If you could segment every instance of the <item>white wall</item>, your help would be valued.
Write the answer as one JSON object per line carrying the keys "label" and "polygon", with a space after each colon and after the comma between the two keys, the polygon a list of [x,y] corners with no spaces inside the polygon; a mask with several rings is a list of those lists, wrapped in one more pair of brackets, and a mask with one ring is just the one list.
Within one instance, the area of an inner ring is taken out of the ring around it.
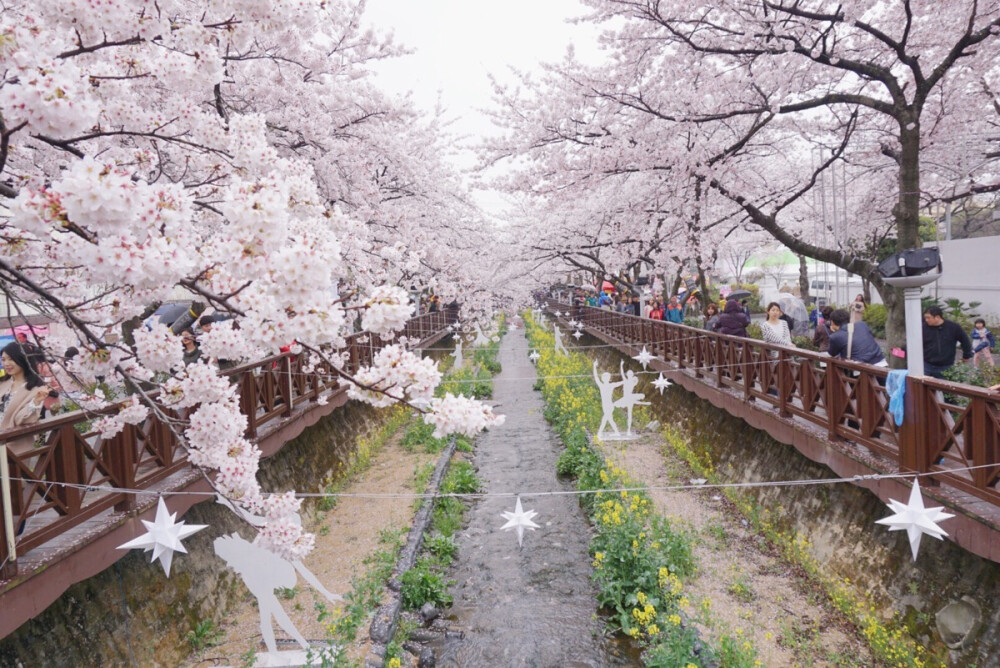
{"label": "white wall", "polygon": [[983,303],[976,310],[982,315],[1000,315],[1000,236],[943,241],[939,243],[943,267],[943,275],[936,283],[923,289],[923,294],[942,298],[956,298],[965,302],[978,301]]}

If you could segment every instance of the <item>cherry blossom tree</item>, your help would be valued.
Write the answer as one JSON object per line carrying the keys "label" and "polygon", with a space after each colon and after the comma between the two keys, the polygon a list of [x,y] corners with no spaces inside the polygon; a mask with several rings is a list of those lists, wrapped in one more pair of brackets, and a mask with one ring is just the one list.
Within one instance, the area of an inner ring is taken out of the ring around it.
{"label": "cherry blossom tree", "polygon": [[[251,511],[268,517],[257,541],[283,555],[298,559],[312,547],[312,537],[291,520],[300,503],[292,493],[264,494],[256,480],[259,450],[243,437],[246,425],[228,380],[218,375],[217,359],[248,360],[290,344],[316,358],[315,372],[337,373],[355,398],[375,404],[401,400],[420,407],[438,432],[472,433],[500,421],[488,408],[460,397],[432,398],[440,376],[434,365],[405,350],[404,342],[386,347],[369,367],[350,377],[341,358],[326,352],[343,344],[356,316],[372,335],[393,338],[413,312],[407,289],[433,288],[452,299],[489,288],[475,260],[488,238],[487,227],[440,156],[444,138],[438,119],[420,119],[404,101],[388,99],[369,82],[367,63],[402,51],[362,25],[364,2],[301,3],[288,0],[147,0],[38,2],[14,0],[0,8],[0,196],[0,290],[15,304],[29,304],[57,320],[43,344],[47,354],[90,386],[101,378],[139,388],[159,386],[159,395],[140,389],[117,413],[96,423],[106,437],[167,407],[192,409],[188,423],[177,428],[192,463],[215,472],[216,489]],[[134,331],[134,346],[125,345],[133,323],[154,305],[180,295],[195,299],[233,318],[214,327],[201,343],[208,360],[182,368],[180,340],[160,324]],[[80,402],[87,410],[108,404],[96,393]],[[489,299],[468,299],[474,312],[489,313]],[[64,361],[60,353],[72,344],[82,354]]]}
{"label": "cherry blossom tree", "polygon": [[[866,245],[838,236],[838,246],[823,246],[810,234],[816,223],[806,219],[808,194],[828,170],[848,165],[852,174],[880,173],[892,182],[891,201],[873,189],[865,196],[878,202],[857,236],[867,238],[889,228],[899,248],[919,247],[919,213],[927,203],[995,191],[998,186],[987,139],[995,129],[997,55],[1000,50],[1000,6],[971,0],[943,4],[905,0],[848,0],[842,3],[722,0],[588,0],[592,21],[605,23],[606,65],[587,69],[570,59],[549,68],[546,80],[523,83],[526,94],[500,90],[500,113],[510,129],[506,145],[491,145],[494,156],[533,155],[524,172],[528,183],[559,179],[560,169],[570,168],[575,184],[645,173],[661,174],[687,203],[699,200],[699,190],[716,192],[737,207],[743,216],[798,254],[828,262],[870,279],[890,307],[889,338],[896,344],[903,339],[903,321],[899,295],[882,283],[872,256],[858,253]],[[571,192],[562,181],[550,193]],[[933,159],[934,173],[921,158]]]}

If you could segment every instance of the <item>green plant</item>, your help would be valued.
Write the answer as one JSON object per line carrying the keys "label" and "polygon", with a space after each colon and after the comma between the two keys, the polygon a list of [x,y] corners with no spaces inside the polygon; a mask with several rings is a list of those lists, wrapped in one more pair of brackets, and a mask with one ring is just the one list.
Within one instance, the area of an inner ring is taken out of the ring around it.
{"label": "green plant", "polygon": [[812,338],[807,336],[792,336],[793,345],[796,347],[804,350],[817,351],[818,347],[813,342]]}
{"label": "green plant", "polygon": [[728,537],[725,526],[720,522],[712,522],[705,527],[705,529],[714,540],[718,543],[720,547],[724,547],[728,545]]}
{"label": "green plant", "polygon": [[751,641],[744,636],[741,629],[737,629],[736,635],[726,634],[719,638],[717,644],[717,650],[719,665],[728,668],[758,668],[761,664],[758,658],[756,649]]}
{"label": "green plant", "polygon": [[344,595],[344,608],[334,613],[329,612],[323,603],[315,603],[319,621],[327,623],[327,629],[331,636],[341,644],[348,644],[354,641],[358,630],[371,611],[381,603],[386,580],[391,576],[398,554],[408,530],[404,528],[383,530],[379,534],[380,549],[366,558],[363,563],[365,569],[362,575],[352,579],[352,590]]}
{"label": "green plant", "polygon": [[864,321],[869,327],[876,338],[884,339],[886,335],[885,329],[887,318],[887,307],[883,304],[870,304],[866,306],[863,317]]}
{"label": "green plant", "polygon": [[432,525],[435,531],[445,536],[452,537],[462,526],[462,520],[465,508],[463,504],[459,499],[452,497],[444,497],[436,500],[434,509],[432,515]]}
{"label": "green plant", "polygon": [[[970,363],[958,363],[941,373],[946,380],[981,387],[990,387],[1000,382],[1000,367],[975,366]],[[970,402],[967,397],[945,393],[945,401],[960,406],[966,406]]]}
{"label": "green plant", "polygon": [[252,648],[246,651],[239,657],[240,661],[240,668],[253,668],[257,662],[257,652]]}
{"label": "green plant", "polygon": [[456,452],[469,453],[473,452],[473,445],[471,440],[467,437],[460,435],[455,437],[456,448]]}
{"label": "green plant", "polygon": [[763,340],[763,336],[760,324],[756,321],[752,321],[746,328],[747,333],[750,338],[759,340]]}
{"label": "green plant", "polygon": [[742,573],[738,573],[728,588],[728,592],[738,600],[744,603],[749,603],[756,598],[756,594]]}
{"label": "green plant", "polygon": [[452,605],[453,599],[446,589],[455,582],[446,580],[439,574],[434,572],[425,560],[418,560],[417,565],[403,574],[400,579],[401,585],[400,593],[403,606],[407,609],[412,610],[418,609],[426,603],[430,603],[437,607],[446,607]]}
{"label": "green plant", "polygon": [[447,444],[447,438],[437,438],[433,437],[434,426],[426,423],[422,420],[418,418],[412,422],[405,432],[400,444],[407,452],[414,452],[419,449],[428,453],[436,453],[442,451]]}
{"label": "green plant", "polygon": [[440,534],[436,534],[427,538],[425,542],[425,550],[438,559],[439,563],[449,563],[454,559],[458,552],[458,547],[454,540],[451,536],[445,536]]}
{"label": "green plant", "polygon": [[225,633],[212,619],[206,619],[198,622],[195,626],[187,635],[187,640],[192,650],[196,652],[200,652],[204,649],[218,645],[224,637]]}
{"label": "green plant", "polygon": [[291,600],[297,595],[298,591],[298,587],[292,587],[288,588],[283,587],[275,589],[275,592],[279,598],[287,600]]}
{"label": "green plant", "polygon": [[471,494],[480,491],[481,484],[471,463],[463,460],[457,460],[451,463],[451,464],[448,472],[441,484],[441,492],[448,494]]}
{"label": "green plant", "polygon": [[429,481],[435,469],[435,463],[431,461],[416,466],[414,472],[414,486],[417,493],[421,494],[425,492]]}
{"label": "green plant", "polygon": [[751,312],[758,313],[763,311],[760,295],[760,288],[757,284],[749,283],[742,283],[740,284],[734,284],[731,286],[733,291],[740,290],[746,290],[751,293],[749,297],[747,297],[747,304]]}

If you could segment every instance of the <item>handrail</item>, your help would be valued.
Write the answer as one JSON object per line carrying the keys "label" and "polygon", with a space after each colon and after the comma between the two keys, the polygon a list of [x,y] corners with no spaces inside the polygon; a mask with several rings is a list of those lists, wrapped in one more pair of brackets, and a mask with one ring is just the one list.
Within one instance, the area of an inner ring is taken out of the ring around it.
{"label": "handrail", "polygon": [[827,439],[851,441],[895,462],[898,470],[926,473],[933,479],[1000,507],[1000,395],[981,388],[923,376],[906,378],[905,423],[897,427],[889,411],[889,397],[884,387],[887,369],[743,337],[735,337],[668,322],[657,321],[593,307],[571,306],[551,299],[546,302],[554,310],[570,312],[570,316],[606,338],[637,349],[645,345],[650,352],[691,373],[698,382],[741,394],[744,402],[774,407],[779,419],[808,422],[826,431]]}
{"label": "handrail", "polygon": [[[9,496],[0,494],[0,579],[12,578],[17,572],[16,556],[39,546],[105,511],[130,512],[136,509],[135,494],[113,491],[117,489],[144,490],[163,484],[164,480],[190,469],[184,448],[166,423],[153,413],[139,425],[128,425],[117,435],[106,440],[89,427],[93,418],[118,412],[121,402],[98,410],[71,412],[0,434],[4,443],[30,435],[36,439],[36,447],[18,454],[8,447],[4,461],[9,469]],[[238,390],[239,407],[247,419],[246,438],[257,440],[279,428],[302,404],[317,402],[322,394],[332,390],[331,400],[347,391],[333,372],[324,377],[303,371],[305,356],[282,353],[221,372],[233,378]],[[347,336],[344,348],[331,350],[332,354],[347,354],[346,372],[351,373],[372,362],[376,353],[390,343],[365,331]],[[420,342],[440,333],[457,319],[457,308],[414,316],[407,323],[401,335]],[[23,530],[16,543],[17,552],[12,556],[4,536],[9,531],[5,515],[10,516],[10,528]],[[167,417],[183,417],[183,412],[166,410]]]}

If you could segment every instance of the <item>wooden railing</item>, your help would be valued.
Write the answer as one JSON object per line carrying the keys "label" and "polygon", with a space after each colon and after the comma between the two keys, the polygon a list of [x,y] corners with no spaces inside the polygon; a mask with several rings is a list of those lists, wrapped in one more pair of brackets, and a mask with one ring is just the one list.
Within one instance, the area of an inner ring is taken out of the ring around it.
{"label": "wooden railing", "polygon": [[830,440],[850,440],[896,462],[899,470],[932,474],[931,479],[1000,506],[1000,395],[982,388],[925,377],[907,377],[904,424],[897,428],[889,410],[889,397],[884,387],[888,369],[832,358],[826,355],[703,330],[590,307],[576,307],[549,300],[548,306],[605,338],[636,348],[646,347],[649,352],[684,369],[701,382],[738,393],[745,402],[771,406],[778,419],[806,421],[823,429]]}
{"label": "wooden railing", "polygon": [[[167,411],[160,417],[153,414],[140,425],[130,425],[108,440],[89,427],[96,417],[117,412],[117,405],[99,411],[67,413],[31,426],[2,433],[4,442],[28,435],[35,439],[36,447],[19,455],[7,448],[11,490],[10,511],[17,536],[17,551],[20,555],[47,542],[105,511],[128,512],[135,509],[136,495],[116,490],[148,490],[161,485],[166,478],[190,468],[184,449],[165,420],[184,418],[183,414]],[[347,391],[333,374],[304,373],[304,356],[285,353],[225,371],[239,387],[239,405],[247,420],[246,438],[254,440],[279,427],[300,406],[316,401],[328,391],[331,398]],[[345,370],[348,374],[371,363],[375,354],[388,343],[378,337],[361,333],[350,336],[344,349],[331,351],[334,355],[347,352]],[[401,334],[413,341],[422,341],[441,332],[455,321],[456,310],[426,313],[410,320]],[[9,558],[4,513],[0,512],[0,578],[5,579],[15,576],[17,563]]]}

